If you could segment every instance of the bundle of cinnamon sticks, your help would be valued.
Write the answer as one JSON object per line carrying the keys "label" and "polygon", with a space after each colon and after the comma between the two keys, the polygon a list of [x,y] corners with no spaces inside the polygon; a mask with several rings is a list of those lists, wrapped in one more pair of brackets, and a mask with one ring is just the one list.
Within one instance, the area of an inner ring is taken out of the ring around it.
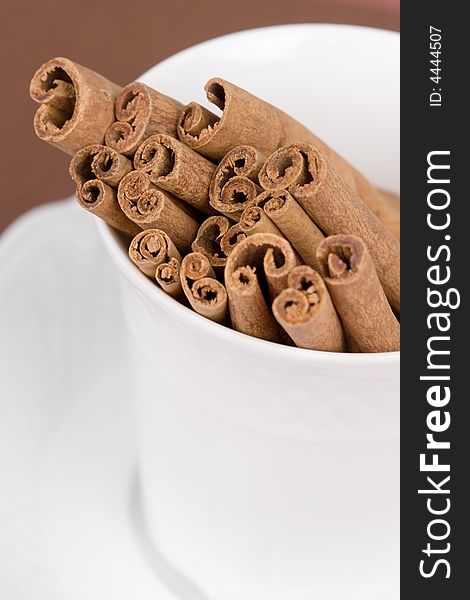
{"label": "bundle of cinnamon sticks", "polygon": [[313,133],[279,109],[222,78],[211,79],[205,86],[208,101],[218,109],[217,114],[194,101],[186,106],[138,81],[122,87],[69,59],[55,58],[42,65],[31,79],[30,96],[40,104],[33,122],[38,137],[72,155],[69,172],[75,184],[78,204],[121,232],[128,239],[130,260],[162,290],[206,318],[258,338],[314,350],[340,352],[382,352],[399,350],[400,281],[399,276],[399,197],[373,186],[364,176]]}

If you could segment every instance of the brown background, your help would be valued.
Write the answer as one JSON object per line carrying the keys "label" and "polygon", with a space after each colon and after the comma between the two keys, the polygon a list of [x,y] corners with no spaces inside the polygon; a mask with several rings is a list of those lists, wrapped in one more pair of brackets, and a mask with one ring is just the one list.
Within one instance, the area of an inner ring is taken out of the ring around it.
{"label": "brown background", "polygon": [[9,2],[2,0],[0,7],[1,75],[2,82],[1,111],[0,230],[29,208],[48,201],[65,197],[74,192],[67,174],[69,157],[35,138],[32,126],[32,120],[36,105],[29,99],[28,87],[31,76],[39,65],[54,56],[65,56],[88,66],[120,84],[126,84],[160,60],[188,46],[227,33],[253,27],[286,23],[313,22],[350,23],[395,29],[399,27],[398,2],[394,0],[249,0],[224,1],[198,0],[34,0]]}

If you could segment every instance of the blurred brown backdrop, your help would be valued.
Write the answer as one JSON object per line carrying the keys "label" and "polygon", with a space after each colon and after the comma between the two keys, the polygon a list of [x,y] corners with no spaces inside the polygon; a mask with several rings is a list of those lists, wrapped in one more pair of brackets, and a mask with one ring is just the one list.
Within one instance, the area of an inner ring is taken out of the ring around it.
{"label": "blurred brown backdrop", "polygon": [[350,23],[398,30],[399,25],[398,0],[297,0],[281,2],[277,0],[239,0],[232,2],[205,0],[55,0],[31,0],[11,2],[3,0],[0,5],[0,24],[2,89],[1,100],[2,133],[0,171],[0,231],[24,211],[38,204],[68,196],[74,192],[67,173],[70,157],[36,139],[33,132],[32,119],[36,106],[29,98],[28,88],[30,78],[38,66],[52,56],[65,56],[94,69],[120,84],[128,83],[157,62],[184,48],[219,35],[248,28],[286,23],[317,22]]}

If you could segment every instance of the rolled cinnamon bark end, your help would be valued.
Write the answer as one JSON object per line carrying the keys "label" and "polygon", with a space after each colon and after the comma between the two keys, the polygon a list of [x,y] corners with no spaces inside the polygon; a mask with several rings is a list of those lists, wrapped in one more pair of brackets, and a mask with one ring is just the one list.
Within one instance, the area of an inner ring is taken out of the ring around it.
{"label": "rolled cinnamon bark end", "polygon": [[255,197],[261,190],[258,184],[258,174],[267,157],[253,146],[236,146],[226,154],[219,164],[212,178],[209,193],[211,206],[218,211],[232,219],[238,220],[245,208],[251,204]]}
{"label": "rolled cinnamon bark end", "polygon": [[69,173],[72,179],[77,185],[81,185],[87,181],[94,179],[98,179],[113,187],[117,188],[121,179],[132,170],[132,165],[131,161],[111,148],[101,145],[96,144],[84,147],[77,151],[71,161],[69,168]]}
{"label": "rolled cinnamon bark end", "polygon": [[[256,337],[274,341],[281,341],[282,337],[278,326],[271,312],[270,307],[272,301],[287,284],[288,273],[298,264],[293,250],[288,241],[273,234],[266,233],[253,235],[240,242],[231,253],[227,260],[225,271],[225,282],[229,299],[229,306],[233,327],[239,331]],[[264,294],[269,298],[269,307],[266,301]]]}
{"label": "rolled cinnamon bark end", "polygon": [[77,185],[76,196],[78,202],[80,206],[89,212],[99,217],[109,225],[129,236],[133,237],[142,229],[127,217],[120,208],[116,195],[116,190],[102,181],[96,179],[87,181],[82,185]]}
{"label": "rolled cinnamon bark end", "polygon": [[260,185],[266,190],[272,192],[287,189],[296,197],[296,192],[307,186],[310,196],[314,194],[327,175],[328,164],[322,153],[313,146],[307,144],[295,143],[297,144],[286,145],[271,154],[260,171],[259,178]]}
{"label": "rolled cinnamon bark end", "polygon": [[175,258],[171,258],[168,262],[165,262],[158,265],[155,274],[155,279],[165,292],[176,299],[180,299],[183,295],[183,292],[180,279],[180,269],[181,265],[180,261]]}
{"label": "rolled cinnamon bark end", "polygon": [[204,107],[195,102],[191,102],[183,108],[178,119],[177,130],[178,138],[191,147],[197,146],[199,135],[207,129],[209,129],[219,121],[219,117]]}
{"label": "rolled cinnamon bark end", "polygon": [[215,279],[214,272],[207,257],[200,253],[190,253],[184,257],[181,265],[180,278],[182,288],[185,295],[192,307],[197,313],[218,323],[222,323],[226,320],[228,312],[228,302],[227,293],[224,285]]}
{"label": "rolled cinnamon bark end", "polygon": [[156,134],[146,139],[139,147],[134,157],[134,165],[136,169],[140,169],[148,173],[151,181],[157,186],[170,192],[202,212],[212,214],[214,211],[209,203],[209,188],[215,169],[215,165],[179,141],[168,135],[162,134]]}
{"label": "rolled cinnamon bark end", "polygon": [[391,309],[381,285],[369,251],[364,241],[354,235],[335,235],[325,239],[318,248],[318,259],[330,294],[344,326],[358,351],[363,352],[386,352],[399,350],[400,344],[399,324]]}
{"label": "rolled cinnamon bark end", "polygon": [[192,242],[196,237],[199,223],[185,211],[174,196],[152,184],[147,174],[140,170],[130,172],[121,180],[118,190],[118,202],[125,215],[143,229],[157,228],[163,230],[172,240],[181,253],[189,251]]}
{"label": "rolled cinnamon bark end", "polygon": [[267,215],[263,209],[257,206],[250,206],[244,210],[239,222],[241,231],[248,236],[260,233],[269,233],[283,237],[283,235],[279,229]]}
{"label": "rolled cinnamon bark end", "polygon": [[275,299],[272,306],[273,313],[277,321],[298,347],[323,351],[338,352],[344,352],[346,347],[342,326],[322,277],[309,266],[302,265],[294,268],[288,275],[288,288],[282,291]]}
{"label": "rolled cinnamon bark end", "polygon": [[149,277],[154,278],[156,273],[156,267],[172,258],[181,261],[181,256],[177,249],[170,238],[164,231],[157,229],[147,229],[137,234],[133,239],[129,247],[129,256],[133,263],[144,273]]}
{"label": "rolled cinnamon bark end", "polygon": [[221,239],[226,234],[230,227],[230,222],[225,216],[211,216],[203,222],[200,226],[196,237],[191,246],[193,252],[198,252],[204,254],[209,260],[212,267],[224,267],[226,262],[227,257],[221,247]]}
{"label": "rolled cinnamon bark end", "polygon": [[400,306],[400,261],[399,242],[351,188],[343,180],[321,152],[312,146],[305,144],[294,144],[282,148],[273,153],[260,172],[259,179],[263,187],[272,191],[287,188],[308,215],[322,231],[329,235],[342,233],[355,235],[363,239],[368,248],[377,270],[378,275],[388,299],[394,311],[398,314]]}
{"label": "rolled cinnamon bark end", "polygon": [[66,58],[59,57],[50,60],[41,66],[33,76],[30,86],[30,94],[33,100],[41,104],[34,117],[34,128],[38,137],[69,154],[73,154],[82,147],[93,144],[103,144],[106,130],[115,121],[114,108],[114,100],[122,88],[102,76]]}
{"label": "rolled cinnamon bark end", "polygon": [[115,102],[116,121],[107,130],[105,136],[106,145],[127,156],[133,156],[138,147],[145,139],[154,134],[161,133],[175,136],[178,117],[182,108],[182,104],[175,100],[139,82],[133,82],[122,89]]}
{"label": "rolled cinnamon bark end", "polygon": [[247,238],[247,235],[242,231],[239,222],[230,227],[227,231],[220,239],[220,247],[223,253],[228,257],[235,247],[242,241]]}
{"label": "rolled cinnamon bark end", "polygon": [[283,190],[272,192],[265,192],[259,195],[255,201],[257,206],[262,206],[266,214],[269,218],[278,228],[298,253],[306,265],[318,270],[319,266],[316,256],[316,251],[318,246],[325,237],[321,231],[288,191]]}
{"label": "rolled cinnamon bark end", "polygon": [[269,154],[283,143],[283,128],[277,113],[277,109],[254,96],[245,90],[221,78],[213,78],[207,82],[205,89],[208,100],[222,111],[220,118],[207,111],[203,112],[202,107],[193,103],[185,108],[180,118],[178,128],[178,135],[182,141],[201,154],[216,162],[220,161],[232,148],[241,145],[248,145],[258,148],[262,153]]}

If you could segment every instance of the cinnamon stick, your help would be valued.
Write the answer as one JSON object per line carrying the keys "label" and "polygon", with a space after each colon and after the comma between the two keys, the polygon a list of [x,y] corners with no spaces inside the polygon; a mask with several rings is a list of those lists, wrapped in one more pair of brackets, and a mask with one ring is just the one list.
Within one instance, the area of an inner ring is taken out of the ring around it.
{"label": "cinnamon stick", "polygon": [[143,140],[158,132],[175,136],[177,121],[183,104],[139,82],[134,82],[124,87],[117,97],[115,104],[115,112],[117,121],[110,125],[105,134],[106,145],[127,156],[133,156],[135,152]]}
{"label": "cinnamon stick", "polygon": [[342,326],[322,277],[309,266],[302,265],[294,268],[289,274],[287,282],[288,287],[279,294],[275,299],[272,306],[273,313],[277,321],[298,347],[322,351],[343,352],[346,347]]}
{"label": "cinnamon stick", "polygon": [[[271,233],[253,235],[240,242],[231,253],[227,260],[225,271],[225,281],[229,302],[229,308],[233,327],[238,331],[260,338],[272,341],[281,341],[282,337],[278,325],[271,312],[270,305],[273,299],[286,287],[288,274],[297,263],[295,255],[289,243],[284,239]],[[269,307],[263,293],[263,287],[269,299]]]}
{"label": "cinnamon stick", "polygon": [[165,262],[158,265],[155,274],[155,279],[165,292],[176,299],[180,299],[183,294],[180,278],[180,269],[181,265],[180,261],[175,258],[171,258],[168,262]]}
{"label": "cinnamon stick", "polygon": [[168,192],[160,189],[151,182],[148,175],[141,170],[129,172],[121,181],[118,190],[118,202],[125,215],[143,229],[157,228],[162,230],[169,235],[180,252],[184,253],[188,251],[197,233],[198,227],[198,222],[184,210],[179,201]]}
{"label": "cinnamon stick", "polygon": [[94,179],[98,179],[106,183],[112,187],[117,188],[120,181],[124,176],[132,170],[132,165],[131,161],[111,148],[101,145],[96,144],[83,147],[77,151],[71,161],[69,168],[69,173],[73,181],[78,185],[82,185],[87,181]]}
{"label": "cinnamon stick", "polygon": [[116,190],[102,181],[96,179],[86,181],[83,185],[77,185],[76,192],[76,197],[80,206],[89,212],[103,219],[106,223],[130,237],[134,237],[141,229],[137,224],[132,221],[124,214],[119,205],[116,194]]}
{"label": "cinnamon stick", "polygon": [[377,275],[370,253],[364,241],[353,235],[335,235],[325,239],[318,248],[318,258],[328,289],[345,328],[352,339],[359,352],[385,352],[399,350],[400,340],[399,324],[390,307]]}
{"label": "cinnamon stick", "polygon": [[239,223],[234,223],[220,239],[220,247],[223,253],[228,257],[233,250],[237,244],[246,239],[247,235],[242,231]]}
{"label": "cinnamon stick", "polygon": [[244,210],[240,219],[240,228],[242,232],[249,236],[259,233],[271,233],[283,237],[283,235],[279,229],[266,214],[264,210],[257,206],[250,206]]}
{"label": "cinnamon stick", "polygon": [[181,256],[177,249],[170,238],[164,231],[157,229],[146,229],[137,234],[133,239],[129,247],[129,256],[132,261],[143,273],[152,278],[155,277],[157,267],[161,264],[168,261],[172,258],[181,261]]}
{"label": "cinnamon stick", "polygon": [[223,79],[213,78],[207,82],[205,89],[208,100],[223,111],[220,118],[194,103],[187,106],[182,113],[178,125],[178,135],[182,141],[205,156],[217,162],[231,149],[240,145],[249,145],[268,155],[281,146],[299,142],[310,144],[320,149],[337,170],[346,182],[384,223],[386,227],[395,227],[397,210],[384,201],[382,194],[368,182],[364,176],[320,139],[301,124],[281,110],[249,93],[245,90]]}
{"label": "cinnamon stick", "polygon": [[321,231],[288,191],[284,190],[278,190],[273,192],[267,191],[260,194],[255,200],[255,205],[263,209],[265,213],[297,251],[304,263],[314,269],[318,269],[318,264],[316,256],[316,251],[318,246],[325,237]]}
{"label": "cinnamon stick", "polygon": [[68,154],[73,154],[82,147],[92,144],[103,144],[106,130],[115,121],[114,108],[114,100],[122,88],[102,76],[66,58],[58,57],[45,62],[35,73],[30,84],[30,94],[33,100],[41,104],[34,117],[34,129],[39,138],[57,147]]}
{"label": "cinnamon stick", "polygon": [[223,323],[227,317],[227,293],[224,285],[215,278],[214,272],[207,257],[200,253],[190,253],[184,257],[181,266],[180,275],[180,279],[183,291],[193,309],[199,314],[219,323]]}
{"label": "cinnamon stick", "polygon": [[213,175],[209,191],[210,203],[213,208],[232,219],[238,220],[246,207],[250,205],[261,189],[258,183],[258,174],[266,159],[265,155],[252,146],[237,146],[228,152],[222,159]]}
{"label": "cinnamon stick", "polygon": [[398,241],[361,199],[342,179],[332,165],[321,152],[312,146],[305,144],[293,144],[275,151],[266,162],[259,175],[259,179],[264,188],[271,191],[286,189],[291,193],[304,210],[323,232],[329,235],[341,233],[357,235],[363,239],[370,252],[386,295],[394,311],[398,314],[400,306],[400,254]]}
{"label": "cinnamon stick", "polygon": [[203,212],[211,214],[214,212],[209,203],[209,188],[215,169],[215,165],[189,148],[184,144],[168,135],[162,134],[156,134],[146,139],[139,147],[134,157],[134,165],[136,169],[141,169],[149,174],[151,182],[159,187],[168,191]]}
{"label": "cinnamon stick", "polygon": [[226,234],[230,227],[230,221],[225,217],[221,215],[207,218],[200,226],[196,237],[191,246],[193,252],[199,252],[205,255],[209,260],[212,267],[224,267],[226,262],[227,257],[221,247],[221,239]]}

